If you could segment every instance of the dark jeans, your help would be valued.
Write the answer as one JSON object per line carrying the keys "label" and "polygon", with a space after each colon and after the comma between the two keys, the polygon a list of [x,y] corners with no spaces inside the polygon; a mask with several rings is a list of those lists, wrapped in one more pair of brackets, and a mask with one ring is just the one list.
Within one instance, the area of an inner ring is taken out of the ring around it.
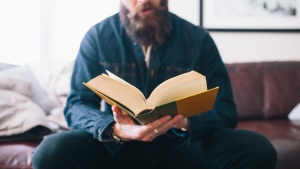
{"label": "dark jeans", "polygon": [[165,136],[161,136],[150,142],[126,142],[124,147],[113,157],[101,143],[94,139],[92,135],[82,131],[69,131],[56,134],[46,137],[34,152],[33,161],[33,165],[35,169],[60,169],[64,168],[75,169],[148,169],[152,168],[193,169],[209,169],[213,168],[232,169],[274,169],[276,161],[276,151],[267,139],[258,134],[249,131],[229,129],[222,129],[214,132],[206,136],[200,141],[195,141],[188,144],[188,138],[169,138]]}

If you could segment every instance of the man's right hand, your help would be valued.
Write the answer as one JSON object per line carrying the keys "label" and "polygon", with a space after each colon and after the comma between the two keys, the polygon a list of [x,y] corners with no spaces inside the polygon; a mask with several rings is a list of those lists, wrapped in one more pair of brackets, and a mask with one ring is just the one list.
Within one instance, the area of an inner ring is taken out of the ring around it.
{"label": "man's right hand", "polygon": [[182,115],[176,115],[172,119],[170,115],[164,116],[157,120],[152,122],[145,125],[139,125],[134,122],[131,117],[126,114],[123,114],[121,110],[116,106],[112,106],[113,116],[114,114],[114,119],[116,123],[114,125],[114,134],[119,137],[122,141],[126,141],[137,140],[142,141],[149,142],[156,138],[158,136],[165,133],[167,131],[183,119]]}

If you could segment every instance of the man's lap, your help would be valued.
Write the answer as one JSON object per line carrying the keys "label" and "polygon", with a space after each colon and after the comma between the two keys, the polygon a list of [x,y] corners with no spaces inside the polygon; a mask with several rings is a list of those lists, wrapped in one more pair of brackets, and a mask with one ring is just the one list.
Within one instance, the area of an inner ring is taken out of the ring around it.
{"label": "man's lap", "polygon": [[[109,153],[103,144],[84,131],[72,130],[52,135],[46,137],[44,141],[40,144],[35,153],[33,161],[37,168],[44,166],[54,167],[58,168],[73,165],[69,168],[79,167],[80,168],[129,168],[188,168],[215,168],[211,165],[227,167],[231,165],[246,167],[251,161],[248,157],[252,153],[258,153],[256,146],[264,146],[268,144],[267,140],[256,134],[248,131],[242,131],[231,129],[224,129],[209,134],[200,141],[189,141],[189,137],[179,138],[169,138],[166,136],[161,136],[150,142],[126,142],[121,150],[114,156]],[[238,159],[239,165],[235,163]],[[44,164],[47,160],[49,164]],[[242,159],[241,157],[246,157],[246,159]],[[53,164],[59,166],[51,166]]]}

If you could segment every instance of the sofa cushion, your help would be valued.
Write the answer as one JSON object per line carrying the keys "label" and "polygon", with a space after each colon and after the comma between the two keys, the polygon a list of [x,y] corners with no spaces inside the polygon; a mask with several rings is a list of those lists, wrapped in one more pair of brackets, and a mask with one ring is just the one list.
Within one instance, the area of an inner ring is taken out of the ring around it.
{"label": "sofa cushion", "polygon": [[295,61],[291,62],[285,61],[287,62],[262,62],[262,66],[264,97],[263,96],[264,102],[263,109],[265,118],[275,118],[282,117],[286,118],[288,114],[300,101],[300,62]]}
{"label": "sofa cushion", "polygon": [[261,65],[256,63],[236,63],[232,64],[226,64],[230,79],[232,87],[234,98],[237,108],[238,115],[239,119],[259,118],[263,117],[262,109],[263,105],[263,91],[261,69]]}
{"label": "sofa cushion", "polygon": [[33,152],[35,148],[40,142],[40,140],[31,140],[29,141],[12,142],[6,143],[0,143],[0,153],[1,151],[0,160],[0,168],[3,169],[32,169],[32,158]]}
{"label": "sofa cushion", "polygon": [[240,121],[237,127],[239,129],[244,129],[252,131],[259,133],[268,138],[275,148],[277,152],[277,162],[276,169],[299,169],[300,163],[299,159],[300,151],[300,121],[290,121],[286,119],[274,119],[270,120],[248,120]]}

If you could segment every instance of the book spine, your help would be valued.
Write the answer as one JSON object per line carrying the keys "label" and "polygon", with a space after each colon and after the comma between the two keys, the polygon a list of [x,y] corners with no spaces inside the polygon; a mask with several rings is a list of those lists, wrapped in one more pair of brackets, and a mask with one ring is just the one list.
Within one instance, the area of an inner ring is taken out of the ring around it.
{"label": "book spine", "polygon": [[142,113],[135,117],[138,122],[143,125],[144,125],[151,122],[156,120],[166,115],[169,115],[174,116],[178,113],[177,109],[177,105],[175,100],[174,102],[171,102],[164,105],[159,106],[154,109],[153,110],[146,113]]}

